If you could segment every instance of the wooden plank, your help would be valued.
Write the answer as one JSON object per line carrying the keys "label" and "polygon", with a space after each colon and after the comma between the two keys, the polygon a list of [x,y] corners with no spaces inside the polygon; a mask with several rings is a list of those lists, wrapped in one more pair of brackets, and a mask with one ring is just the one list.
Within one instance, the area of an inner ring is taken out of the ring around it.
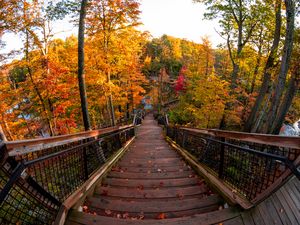
{"label": "wooden plank", "polygon": [[257,206],[256,207],[256,208],[259,212],[261,216],[262,220],[263,220],[265,225],[269,225],[272,224],[273,220],[272,222],[272,217],[269,217],[271,216],[267,213],[269,212],[267,211],[265,206],[264,203],[262,203]]}
{"label": "wooden plank", "polygon": [[166,179],[158,179],[154,180],[142,179],[137,180],[135,179],[131,179],[111,178],[106,178],[103,182],[104,185],[127,187],[134,187],[139,188],[137,187],[150,188],[154,188],[175,187],[192,185],[196,185],[202,182],[199,178],[193,178],[195,177],[191,178],[186,178]]}
{"label": "wooden plank", "polygon": [[260,211],[261,214],[264,221],[266,225],[276,225],[274,224],[278,225],[282,224],[281,220],[275,208],[272,203],[271,199],[269,198],[257,206]]}
{"label": "wooden plank", "polygon": [[216,195],[212,195],[205,197],[196,197],[183,199],[177,198],[167,199],[169,200],[161,199],[152,199],[150,200],[146,198],[142,199],[122,200],[116,199],[106,198],[106,196],[102,196],[92,197],[88,198],[89,205],[93,208],[101,209],[105,210],[106,209],[122,212],[138,212],[136,213],[145,212],[143,213],[149,212],[153,213],[170,212],[181,211],[199,208],[203,208],[221,203],[221,199]]}
{"label": "wooden plank", "polygon": [[298,225],[300,222],[300,216],[299,211],[296,206],[290,195],[291,194],[287,191],[285,186],[283,186],[280,190],[288,204],[291,209],[291,210],[296,218],[296,220],[298,221]]}
{"label": "wooden plank", "polygon": [[291,224],[296,225],[298,224],[297,220],[292,211],[292,210],[289,205],[285,198],[285,197],[280,190],[276,192],[273,197],[274,197],[274,200],[278,200],[282,205],[285,212],[286,212],[287,216],[291,222]]}
{"label": "wooden plank", "polygon": [[291,221],[290,221],[286,212],[286,210],[282,205],[280,201],[276,195],[275,194],[271,196],[270,197],[270,198],[281,220],[282,224],[287,225],[292,225]]}
{"label": "wooden plank", "polygon": [[121,225],[180,225],[205,225],[221,223],[224,221],[237,217],[240,215],[238,211],[230,209],[226,209],[222,210],[208,213],[185,217],[173,219],[154,220],[148,219],[150,220],[141,220],[123,219],[119,219],[111,217],[107,217],[94,215],[73,211],[69,216],[66,224],[68,225],[69,222],[75,222],[86,225],[106,224]]}
{"label": "wooden plank", "polygon": [[241,217],[237,217],[226,221],[221,224],[225,225],[244,225],[243,221]]}
{"label": "wooden plank", "polygon": [[255,224],[256,225],[266,225],[258,208],[256,207],[252,209],[251,208],[250,214],[253,219],[253,220]]}
{"label": "wooden plank", "polygon": [[300,195],[300,180],[295,178],[294,179],[293,177],[292,182],[296,188],[298,192],[298,195]]}
{"label": "wooden plank", "polygon": [[287,192],[288,192],[291,197],[291,198],[295,205],[298,210],[299,214],[300,212],[300,193],[294,184],[294,182],[293,181],[289,181],[285,186]]}
{"label": "wooden plank", "polygon": [[119,126],[90,131],[83,132],[67,135],[63,135],[46,138],[40,138],[27,140],[17,141],[13,141],[5,142],[5,144],[10,156],[25,154],[30,152],[39,151],[39,150],[57,146],[62,145],[69,143],[75,142],[81,140],[98,136],[102,134],[107,134],[112,132],[124,130],[133,127],[131,124],[130,126],[126,126],[120,127]]}
{"label": "wooden plank", "polygon": [[146,198],[150,199],[163,198],[181,198],[189,196],[198,195],[206,193],[209,189],[204,184],[199,186],[175,187],[171,187],[157,190],[155,189],[145,189],[143,190],[135,188],[113,187],[112,186],[108,187],[104,187],[100,186],[95,189],[95,194],[100,195],[112,196],[122,198]]}
{"label": "wooden plank", "polygon": [[127,167],[125,166],[121,167],[117,166],[118,169],[122,169],[124,171],[131,172],[135,172],[148,173],[149,170],[151,174],[152,173],[158,173],[158,169],[159,169],[165,172],[174,172],[189,171],[193,171],[187,166],[183,166],[179,167],[173,166],[166,166],[162,168],[156,167],[150,168],[144,167]]}
{"label": "wooden plank", "polygon": [[192,171],[186,171],[178,172],[180,171],[172,172],[164,172],[160,169],[158,169],[162,172],[151,173],[150,169],[149,172],[145,173],[140,173],[123,171],[119,172],[117,171],[109,172],[107,176],[108,177],[112,178],[135,179],[165,179],[184,178],[196,176]]}
{"label": "wooden plank", "polygon": [[244,225],[255,225],[254,221],[251,215],[250,211],[244,211],[246,212],[242,212],[241,215]]}
{"label": "wooden plank", "polygon": [[271,135],[261,134],[248,133],[229,131],[224,131],[215,129],[211,129],[207,130],[191,128],[181,127],[181,129],[189,131],[195,133],[210,135],[214,136],[227,138],[231,139],[235,139],[243,141],[268,145],[275,146],[283,147],[287,148],[300,149],[300,139],[299,137],[287,136]]}

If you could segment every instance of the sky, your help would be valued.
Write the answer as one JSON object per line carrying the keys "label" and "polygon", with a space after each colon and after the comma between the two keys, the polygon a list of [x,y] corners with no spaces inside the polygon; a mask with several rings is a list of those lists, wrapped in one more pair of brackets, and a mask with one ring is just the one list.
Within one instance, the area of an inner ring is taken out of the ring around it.
{"label": "sky", "polygon": [[[176,37],[194,41],[194,42],[201,43],[201,37],[208,36],[215,48],[222,40],[216,32],[215,29],[219,30],[216,22],[204,20],[203,15],[206,8],[201,4],[192,2],[192,0],[140,0],[141,5],[140,9],[141,13],[140,17],[143,24],[139,29],[143,31],[149,31],[153,37],[159,37],[164,34],[170,35]],[[64,39],[65,38],[73,33],[77,35],[77,28],[74,28],[72,24],[66,20],[57,22],[53,24],[55,37]],[[4,53],[10,50],[19,50],[22,46],[22,42],[19,36],[11,34],[4,34],[3,39],[6,43],[6,48],[1,50],[0,53]]]}
{"label": "sky", "polygon": [[215,30],[216,28],[218,31],[218,26],[217,22],[210,21],[204,20],[203,15],[205,11],[205,6],[199,3],[193,3],[192,0],[141,0],[141,20],[144,24],[141,30],[148,30],[154,37],[158,37],[165,34],[180,38],[184,38],[190,40],[200,43],[201,41],[201,37],[208,36],[215,47],[222,42],[222,38],[219,36]]}

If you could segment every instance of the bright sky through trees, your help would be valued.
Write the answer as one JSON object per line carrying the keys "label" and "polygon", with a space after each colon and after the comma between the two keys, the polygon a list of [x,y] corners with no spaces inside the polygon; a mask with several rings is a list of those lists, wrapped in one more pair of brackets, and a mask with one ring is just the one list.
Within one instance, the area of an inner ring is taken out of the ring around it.
{"label": "bright sky through trees", "polygon": [[[139,29],[147,31],[148,30],[154,37],[158,37],[164,34],[170,35],[176,37],[183,38],[197,42],[201,42],[201,37],[207,35],[215,47],[223,41],[215,31],[218,27],[217,23],[211,21],[203,20],[203,14],[205,10],[204,6],[200,4],[195,4],[190,0],[141,0],[141,20],[144,25]],[[64,22],[60,21],[54,24],[55,33],[57,38],[64,38],[73,33],[77,34],[77,29],[71,28],[73,27],[66,18]],[[16,50],[22,48],[22,43],[20,38],[12,34],[5,34],[2,40],[6,42],[6,50]]]}
{"label": "bright sky through trees", "polygon": [[205,6],[201,4],[196,4],[191,1],[193,0],[141,0],[141,19],[144,24],[142,28],[144,30],[148,30],[154,37],[158,37],[164,34],[167,34],[175,37],[184,38],[197,42],[201,42],[201,37],[208,35],[210,39],[214,46],[218,45],[220,43],[224,40],[216,33],[215,29],[219,29],[217,23],[211,21],[203,20],[203,15],[205,10]]}

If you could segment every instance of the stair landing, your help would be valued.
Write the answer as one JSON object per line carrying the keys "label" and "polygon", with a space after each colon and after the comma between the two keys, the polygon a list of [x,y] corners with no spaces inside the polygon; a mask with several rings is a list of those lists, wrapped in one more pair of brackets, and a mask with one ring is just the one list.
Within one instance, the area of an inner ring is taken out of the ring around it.
{"label": "stair landing", "polygon": [[198,224],[218,224],[224,221],[237,218],[240,214],[232,209],[224,209],[224,202],[220,196],[212,191],[201,177],[199,177],[167,143],[164,139],[162,130],[153,119],[152,115],[148,115],[139,129],[137,137],[125,155],[107,175],[103,182],[97,186],[93,196],[86,199],[85,205],[83,207],[83,212],[73,211],[69,214],[66,224],[70,225],[107,224]]}

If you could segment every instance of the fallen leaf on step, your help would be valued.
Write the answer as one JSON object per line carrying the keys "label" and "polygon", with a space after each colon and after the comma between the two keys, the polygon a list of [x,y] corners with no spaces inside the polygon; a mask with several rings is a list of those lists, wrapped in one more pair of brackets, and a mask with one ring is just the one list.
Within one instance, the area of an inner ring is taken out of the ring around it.
{"label": "fallen leaf on step", "polygon": [[280,212],[281,213],[285,212],[284,211],[281,207]]}
{"label": "fallen leaf on step", "polygon": [[177,196],[180,200],[184,198],[184,195],[180,193],[178,193]]}
{"label": "fallen leaf on step", "polygon": [[158,214],[159,215],[155,218],[160,219],[165,219],[166,217],[165,213],[162,213]]}
{"label": "fallen leaf on step", "polygon": [[143,190],[144,188],[144,186],[142,185],[138,185],[137,188],[139,190]]}
{"label": "fallen leaf on step", "polygon": [[107,196],[108,194],[108,190],[103,190],[102,193],[103,196]]}
{"label": "fallen leaf on step", "polygon": [[111,210],[107,209],[105,210],[105,214],[110,215],[112,214]]}
{"label": "fallen leaf on step", "polygon": [[84,206],[82,207],[83,211],[83,212],[87,212],[88,208],[88,206]]}

